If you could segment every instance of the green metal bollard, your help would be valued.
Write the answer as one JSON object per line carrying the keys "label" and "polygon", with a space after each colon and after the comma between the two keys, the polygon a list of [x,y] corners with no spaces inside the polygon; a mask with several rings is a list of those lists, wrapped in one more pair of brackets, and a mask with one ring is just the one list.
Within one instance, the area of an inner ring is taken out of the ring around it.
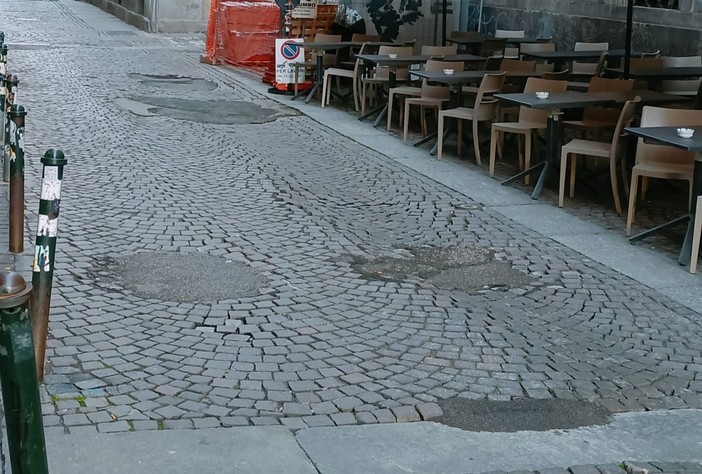
{"label": "green metal bollard", "polygon": [[32,284],[34,288],[30,305],[32,332],[35,348],[36,368],[39,381],[43,381],[43,373],[48,326],[54,264],[60,206],[61,185],[63,177],[63,168],[67,162],[61,150],[48,149],[41,160],[44,166],[42,177],[42,184],[39,208],[39,215],[33,264]]}
{"label": "green metal bollard", "polygon": [[13,104],[9,112],[11,133],[10,134],[10,142],[12,154],[10,161],[10,185],[9,208],[9,252],[19,254],[23,252],[24,238],[24,132],[26,111],[22,105]]}
{"label": "green metal bollard", "polygon": [[31,295],[32,287],[26,283],[20,274],[13,272],[0,272],[0,383],[6,420],[8,445],[13,474],[48,474],[48,468],[38,383],[35,371],[34,351],[28,309],[28,301]]}

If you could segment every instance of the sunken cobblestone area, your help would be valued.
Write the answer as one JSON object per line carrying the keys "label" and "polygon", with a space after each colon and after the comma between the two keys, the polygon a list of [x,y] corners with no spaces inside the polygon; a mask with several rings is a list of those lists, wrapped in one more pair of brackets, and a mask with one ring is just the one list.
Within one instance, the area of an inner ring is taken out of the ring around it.
{"label": "sunken cobblestone area", "polygon": [[[128,34],[108,35],[79,20],[62,2],[5,0],[11,69],[20,76],[21,100],[28,110],[26,139],[28,143],[27,190],[38,190],[38,157],[49,147],[63,148],[67,156],[43,400],[45,424],[70,431],[116,431],[282,424],[294,429],[316,426],[417,421],[442,416],[437,401],[453,397],[500,400],[561,398],[595,401],[614,412],[702,407],[702,351],[700,315],[615,272],[484,208],[303,116],[284,113],[269,123],[230,125],[202,123],[161,115],[139,117],[114,104],[119,98],[146,97],[208,102],[222,99],[249,102],[286,112],[284,107],[243,87],[233,72],[200,64],[195,50],[134,30]],[[121,293],[94,280],[90,269],[100,260],[125,258],[141,252],[162,253],[169,260],[185,254],[207,255],[250,266],[265,276],[266,283],[255,296],[198,303],[170,301]],[[396,282],[365,278],[352,267],[354,258],[367,262],[396,257],[399,249],[444,247],[451,245],[481,248],[531,278],[524,285],[504,291],[446,291],[418,277]],[[131,74],[189,76],[218,84],[216,89],[173,90],[130,78]],[[29,223],[36,222],[36,197],[28,196]]]}

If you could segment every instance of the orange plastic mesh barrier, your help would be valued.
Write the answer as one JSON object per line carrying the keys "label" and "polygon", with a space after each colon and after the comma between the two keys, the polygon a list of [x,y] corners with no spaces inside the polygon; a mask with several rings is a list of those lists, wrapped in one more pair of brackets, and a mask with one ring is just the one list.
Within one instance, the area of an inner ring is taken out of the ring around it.
{"label": "orange plastic mesh barrier", "polygon": [[281,12],[274,0],[242,0],[238,1],[221,1],[216,16],[216,56],[224,61],[237,65],[263,67],[269,67],[274,66],[274,59],[275,38],[280,36]]}

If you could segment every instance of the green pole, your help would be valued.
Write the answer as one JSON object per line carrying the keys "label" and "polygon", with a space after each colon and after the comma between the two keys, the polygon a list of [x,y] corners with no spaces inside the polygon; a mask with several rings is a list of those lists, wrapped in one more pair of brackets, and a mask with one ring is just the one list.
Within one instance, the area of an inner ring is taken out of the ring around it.
{"label": "green pole", "polygon": [[48,468],[38,383],[35,368],[34,350],[28,308],[28,301],[31,295],[32,287],[26,283],[20,274],[13,272],[0,272],[0,382],[6,421],[8,445],[13,474],[48,474]]}
{"label": "green pole", "polygon": [[38,379],[42,382],[49,318],[50,306],[60,205],[61,186],[64,166],[67,162],[62,151],[53,149],[48,149],[41,160],[44,166],[42,176],[42,183],[39,207],[39,212],[33,264],[32,284],[34,288],[31,300],[31,317],[32,333],[35,347],[36,367]]}

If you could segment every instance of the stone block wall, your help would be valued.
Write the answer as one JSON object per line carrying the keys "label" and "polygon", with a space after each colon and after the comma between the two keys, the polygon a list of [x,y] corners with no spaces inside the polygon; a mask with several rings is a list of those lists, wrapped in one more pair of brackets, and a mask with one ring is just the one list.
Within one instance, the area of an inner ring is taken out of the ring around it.
{"label": "stone block wall", "polygon": [[116,16],[126,22],[146,31],[153,32],[168,32],[172,33],[187,32],[201,32],[206,31],[209,16],[210,0],[84,0]]}

